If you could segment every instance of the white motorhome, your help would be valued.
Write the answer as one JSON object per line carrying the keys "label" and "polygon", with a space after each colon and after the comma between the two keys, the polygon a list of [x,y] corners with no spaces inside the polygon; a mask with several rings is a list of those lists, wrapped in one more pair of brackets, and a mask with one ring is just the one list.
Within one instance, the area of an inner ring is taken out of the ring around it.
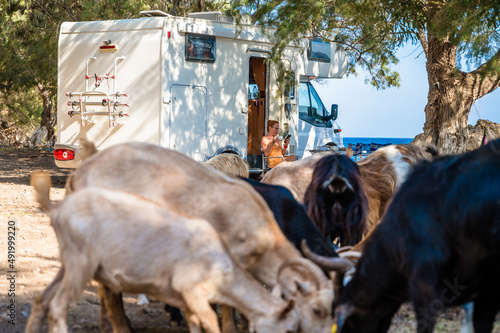
{"label": "white motorhome", "polygon": [[219,153],[231,151],[247,159],[252,166],[260,168],[261,158],[260,141],[266,130],[267,119],[279,120],[284,133],[288,131],[292,136],[288,153],[302,155],[328,141],[343,146],[338,125],[309,82],[316,78],[342,78],[348,66],[345,53],[332,44],[316,41],[308,42],[301,48],[289,46],[286,50],[282,63],[293,73],[280,92],[276,67],[266,60],[273,45],[259,27],[243,24],[240,29],[219,13],[194,13],[187,17],[176,17],[160,12],[144,12],[146,18],[89,22],[66,22],[61,25],[59,40],[57,130],[55,156],[56,166],[74,168],[80,163],[79,142],[82,138],[92,141],[98,149],[129,141],[149,142],[182,152],[199,161],[204,161]]}

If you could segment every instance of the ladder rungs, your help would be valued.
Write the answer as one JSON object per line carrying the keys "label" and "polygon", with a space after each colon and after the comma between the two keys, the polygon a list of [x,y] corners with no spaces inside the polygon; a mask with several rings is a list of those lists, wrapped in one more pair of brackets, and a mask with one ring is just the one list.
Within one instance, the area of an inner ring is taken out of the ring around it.
{"label": "ladder rungs", "polygon": [[[108,105],[108,103],[112,106],[124,106],[129,107],[129,103],[123,103],[112,101],[104,101],[100,102],[96,101],[82,101],[81,103],[85,105],[92,106],[103,106],[103,107]],[[69,106],[79,106],[80,104],[80,102],[74,101],[70,101],[66,104]]]}
{"label": "ladder rungs", "polygon": [[67,92],[66,95],[67,96],[71,98],[73,96],[79,96],[83,97],[88,96],[104,96],[108,97],[109,96],[124,97],[128,97],[128,96],[127,92],[120,93],[122,92],[111,93],[109,95],[108,93],[97,91],[88,91],[86,92]]}
{"label": "ladder rungs", "polygon": [[[125,116],[129,117],[129,114],[125,112],[115,112],[117,111],[111,112],[112,113],[101,111],[103,112],[97,111],[93,111],[89,112],[84,112],[83,115],[103,115],[110,116],[108,115],[115,116]],[[68,111],[68,115],[72,116],[81,114],[81,112],[79,111]]]}

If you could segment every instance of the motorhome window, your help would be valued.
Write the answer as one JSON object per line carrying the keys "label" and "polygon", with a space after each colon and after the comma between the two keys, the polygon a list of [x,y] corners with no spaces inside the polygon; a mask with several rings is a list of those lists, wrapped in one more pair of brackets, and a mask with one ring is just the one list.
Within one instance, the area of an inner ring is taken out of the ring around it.
{"label": "motorhome window", "polygon": [[189,34],[186,34],[185,43],[185,48],[186,60],[189,61],[203,62],[214,63],[216,58],[216,41],[215,36],[205,36]]}
{"label": "motorhome window", "polygon": [[307,82],[300,82],[299,93],[299,118],[302,120],[317,126],[327,127],[331,127],[332,125],[330,121],[326,122],[324,120],[324,116],[327,116],[329,113],[325,108],[319,96],[314,88],[311,83]]}
{"label": "motorhome window", "polygon": [[296,99],[295,98],[295,75],[294,73],[290,73],[285,76],[284,95],[285,97],[289,97],[292,100]]}
{"label": "motorhome window", "polygon": [[310,60],[322,62],[328,62],[328,64],[331,60],[331,48],[330,43],[325,42],[318,39],[310,40],[310,44],[308,50],[308,59]]}

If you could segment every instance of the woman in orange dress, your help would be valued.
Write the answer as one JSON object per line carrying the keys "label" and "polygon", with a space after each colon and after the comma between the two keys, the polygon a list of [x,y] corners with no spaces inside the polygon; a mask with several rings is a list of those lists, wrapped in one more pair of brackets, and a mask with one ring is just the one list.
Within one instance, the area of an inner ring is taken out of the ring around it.
{"label": "woman in orange dress", "polygon": [[[284,146],[278,136],[280,128],[279,122],[274,120],[269,120],[267,124],[267,135],[263,137],[261,141],[261,146],[265,157],[283,157],[285,161],[296,161],[297,157],[295,155],[285,156],[288,146],[290,138],[285,139]],[[273,158],[268,160],[268,166],[272,168],[279,164],[283,162],[283,158]]]}

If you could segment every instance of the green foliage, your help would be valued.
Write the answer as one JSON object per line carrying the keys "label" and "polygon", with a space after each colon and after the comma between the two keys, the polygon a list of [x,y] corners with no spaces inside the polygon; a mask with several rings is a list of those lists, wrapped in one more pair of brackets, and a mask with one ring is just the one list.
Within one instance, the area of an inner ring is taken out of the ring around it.
{"label": "green foliage", "polygon": [[363,68],[371,72],[371,81],[376,87],[383,88],[399,84],[399,76],[390,69],[391,65],[397,63],[397,58],[393,55],[397,47],[401,46],[406,39],[401,32],[402,28],[394,24],[387,12],[379,9],[380,1],[328,1],[324,0],[292,1],[280,2],[276,1],[242,0],[232,2],[230,14],[239,18],[245,14],[250,15],[251,19],[260,25],[274,27],[274,38],[273,59],[277,61],[287,45],[297,43],[304,38],[310,40],[319,37],[326,41],[335,42],[345,50],[348,55],[349,63],[349,73],[356,74],[356,68]]}
{"label": "green foliage", "polygon": [[3,103],[1,108],[2,114],[1,119],[9,123],[22,128],[25,127],[30,127],[34,128],[38,122],[42,111],[42,106],[40,97],[35,89],[32,89],[26,92],[8,95],[2,98]]}
{"label": "green foliage", "polygon": [[317,37],[336,42],[344,48],[349,58],[349,74],[356,74],[360,68],[366,70],[369,74],[367,81],[379,89],[399,85],[399,75],[390,68],[399,61],[394,55],[400,47],[408,43],[414,44],[420,41],[422,36],[439,39],[442,43],[451,42],[458,46],[457,66],[464,64],[478,66],[485,61],[484,75],[491,73],[498,73],[498,61],[495,56],[500,48],[499,25],[500,2],[496,0],[483,0],[475,1],[465,0],[415,1],[375,0],[342,0],[332,1],[322,0],[292,1],[238,0],[232,2],[229,14],[240,20],[243,15],[248,15],[255,23],[276,28],[274,35],[276,44],[273,50],[273,59],[277,61],[285,46],[302,38],[312,39]]}
{"label": "green foliage", "polygon": [[[292,0],[288,1],[262,0],[211,1],[165,0],[10,0],[0,2],[0,94],[4,107],[26,114],[27,120],[38,114],[31,106],[41,101],[31,99],[34,88],[47,93],[49,99],[54,100],[57,86],[57,49],[58,29],[63,21],[72,21],[135,18],[141,10],[161,10],[170,14],[184,16],[193,11],[213,11],[224,10],[241,22],[244,16],[249,16],[252,22],[266,28],[275,42],[272,59],[278,63],[286,46],[317,38],[337,43],[346,51],[349,61],[348,73],[355,75],[362,69],[368,72],[367,82],[380,89],[399,85],[399,74],[392,69],[398,61],[395,54],[400,47],[408,43],[422,43],[425,48],[429,40],[439,41],[433,45],[452,44],[457,50],[455,67],[449,73],[460,73],[461,67],[476,68],[481,77],[494,76],[500,81],[500,2],[496,0],[440,0],[436,1],[356,0]],[[6,102],[6,96],[32,102]]]}
{"label": "green foliage", "polygon": [[0,142],[5,143],[5,139],[10,140],[17,138],[22,142],[35,129],[40,121],[40,116],[43,109],[41,99],[38,93],[34,88],[25,92],[6,95],[0,95]]}
{"label": "green foliage", "polygon": [[[19,116],[19,120],[40,117],[40,99],[32,100],[32,92],[34,87],[38,88],[39,92],[48,92],[48,97],[54,102],[57,89],[57,47],[59,27],[63,21],[85,21],[133,18],[138,16],[141,10],[161,10],[174,15],[187,15],[190,11],[211,10],[221,10],[228,4],[223,1],[208,1],[126,0],[10,0],[0,2],[0,99],[4,108],[10,109],[9,115],[22,114],[26,117]],[[10,96],[15,96],[22,100],[30,100],[30,103],[13,103]],[[33,110],[33,105],[37,105],[37,111]]]}

